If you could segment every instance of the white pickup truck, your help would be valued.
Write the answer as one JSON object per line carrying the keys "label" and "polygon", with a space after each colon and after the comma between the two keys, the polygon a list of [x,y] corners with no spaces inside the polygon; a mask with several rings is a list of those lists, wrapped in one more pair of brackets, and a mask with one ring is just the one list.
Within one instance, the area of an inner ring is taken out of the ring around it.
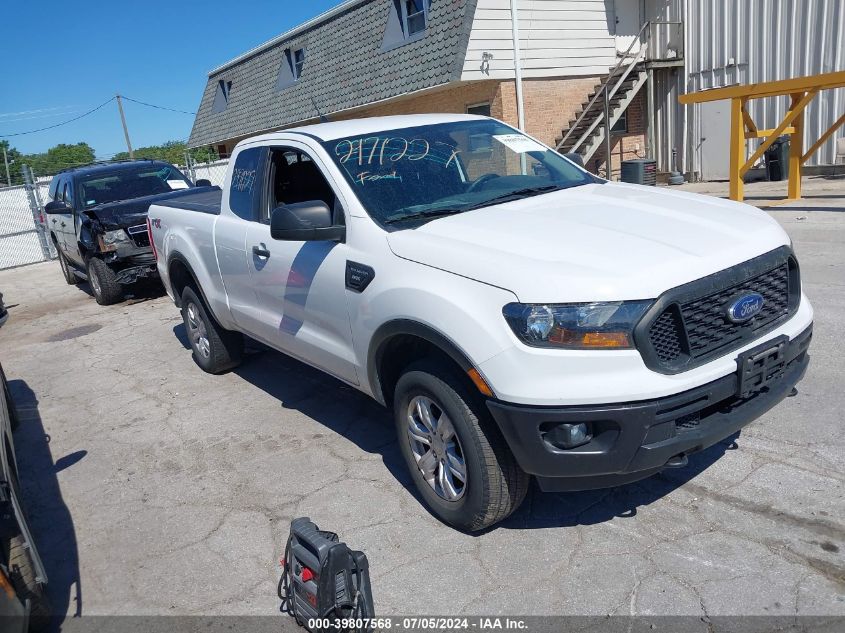
{"label": "white pickup truck", "polygon": [[422,497],[436,516],[459,529],[479,530],[504,519],[522,502],[532,475],[543,490],[573,490],[615,486],[686,464],[688,455],[729,437],[791,393],[806,371],[814,313],[801,288],[798,264],[788,236],[767,214],[747,205],[697,195],[599,180],[537,141],[494,119],[461,115],[415,115],[325,123],[253,137],[235,147],[222,192],[204,192],[150,207],[150,232],[162,281],[183,315],[196,362],[207,372],[219,373],[239,364],[244,334],[314,366],[359,389],[393,410],[399,446]]}

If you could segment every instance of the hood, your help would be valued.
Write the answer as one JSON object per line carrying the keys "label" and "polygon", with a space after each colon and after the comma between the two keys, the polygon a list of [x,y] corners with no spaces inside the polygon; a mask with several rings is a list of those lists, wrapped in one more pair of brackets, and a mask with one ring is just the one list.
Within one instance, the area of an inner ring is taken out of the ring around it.
{"label": "hood", "polygon": [[215,189],[217,187],[194,187],[190,188],[109,203],[105,203],[87,209],[85,213],[98,219],[107,230],[132,226],[145,223],[149,207],[153,204],[168,200],[177,199],[184,196],[196,194],[198,191]]}
{"label": "hood", "polygon": [[521,302],[579,302],[609,300],[652,299],[671,288],[724,269],[789,243],[789,237],[769,215],[751,206],[701,195],[620,183],[591,184],[433,220],[417,228],[389,233],[387,239],[392,252],[400,257],[514,292]]}

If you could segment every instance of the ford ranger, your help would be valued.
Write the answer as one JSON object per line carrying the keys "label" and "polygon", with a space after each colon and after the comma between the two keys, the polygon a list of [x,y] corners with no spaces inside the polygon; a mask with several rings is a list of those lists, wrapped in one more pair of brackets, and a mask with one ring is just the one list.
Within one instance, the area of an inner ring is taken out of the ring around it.
{"label": "ford ranger", "polygon": [[520,131],[487,117],[442,114],[376,118],[322,123],[242,140],[234,150],[222,192],[204,192],[152,205],[148,218],[160,278],[182,314],[196,363],[207,372],[224,372],[241,362],[244,334],[324,371],[391,408],[401,452],[422,498],[438,518],[463,530],[480,530],[507,517],[522,502],[532,476],[548,492],[620,485],[687,464],[687,456],[729,437],[790,394],[807,369],[813,314],[801,287],[798,264],[788,236],[768,214],[746,205],[688,193],[603,181]]}
{"label": "ford ranger", "polygon": [[[62,273],[67,283],[73,285],[84,279],[88,280],[97,302],[104,306],[119,301],[124,297],[124,287],[146,277],[156,277],[156,269],[146,228],[146,214],[151,202],[191,194],[194,186],[176,167],[162,161],[140,159],[94,163],[61,171],[52,179],[49,189],[49,201],[45,206],[49,236],[56,250]],[[197,186],[210,187],[210,181],[199,180]]]}

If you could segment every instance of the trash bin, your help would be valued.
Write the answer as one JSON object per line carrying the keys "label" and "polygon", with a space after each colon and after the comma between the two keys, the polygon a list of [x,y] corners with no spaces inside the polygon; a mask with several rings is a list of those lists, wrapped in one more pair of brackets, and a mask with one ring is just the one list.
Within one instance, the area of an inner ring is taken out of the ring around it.
{"label": "trash bin", "polygon": [[771,146],[764,152],[766,173],[768,181],[781,181],[787,179],[788,175],[789,153],[790,149],[789,136],[781,136],[773,142]]}

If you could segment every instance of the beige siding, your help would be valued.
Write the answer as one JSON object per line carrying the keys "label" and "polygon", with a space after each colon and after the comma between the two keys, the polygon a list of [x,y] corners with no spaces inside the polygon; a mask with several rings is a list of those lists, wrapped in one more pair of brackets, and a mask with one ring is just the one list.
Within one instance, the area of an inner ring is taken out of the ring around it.
{"label": "beige siding", "polygon": [[[523,75],[528,78],[563,76],[594,76],[606,73],[615,62],[615,39],[613,33],[613,0],[518,0],[521,54]],[[503,79],[514,78],[510,0],[478,0],[461,79],[470,80],[494,78]],[[484,52],[493,56],[487,64],[483,64]]]}

